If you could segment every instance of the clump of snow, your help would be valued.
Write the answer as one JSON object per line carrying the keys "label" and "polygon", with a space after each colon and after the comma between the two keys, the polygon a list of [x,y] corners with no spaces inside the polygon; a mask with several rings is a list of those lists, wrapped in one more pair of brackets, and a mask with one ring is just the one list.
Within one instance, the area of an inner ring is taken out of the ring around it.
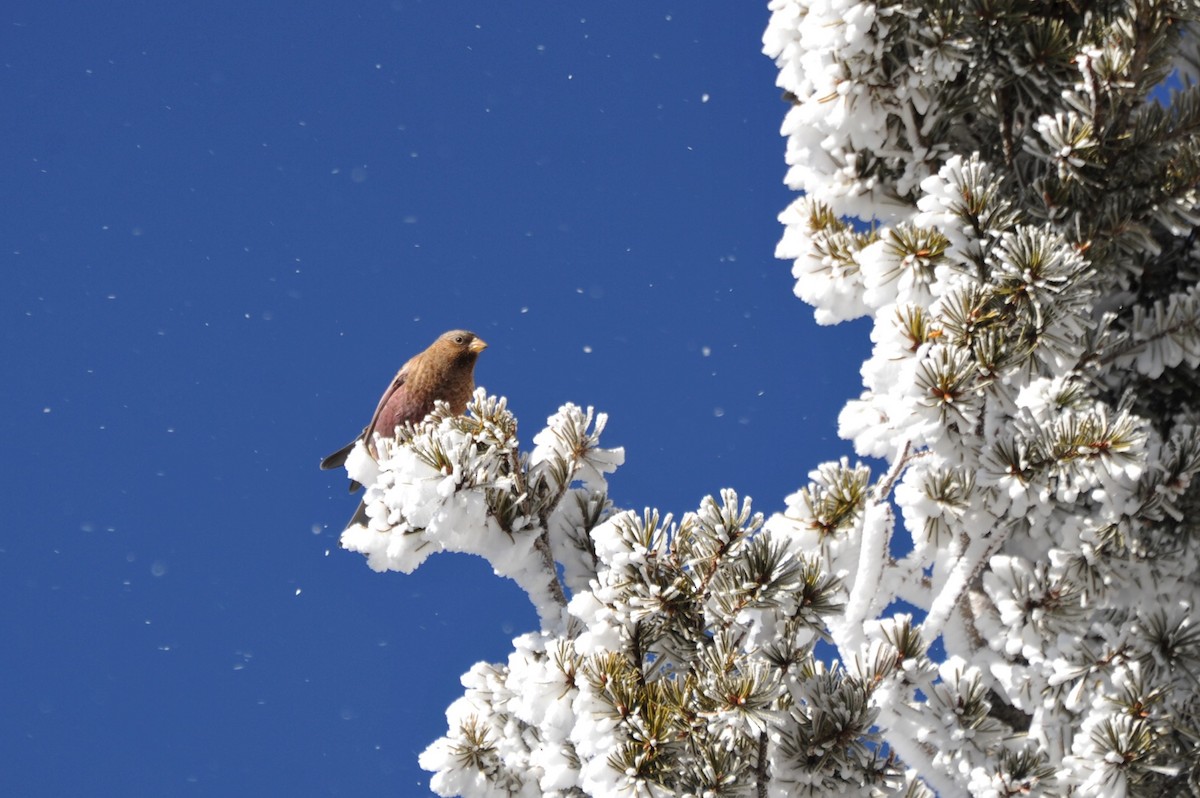
{"label": "clump of snow", "polygon": [[[503,398],[490,397],[478,388],[465,418],[436,412],[399,439],[378,438],[376,461],[360,442],[345,462],[349,476],[364,485],[365,524],[353,524],[341,534],[342,547],[364,554],[372,570],[410,573],[435,552],[463,552],[485,558],[497,574],[512,579],[526,591],[546,624],[560,623],[565,602],[555,565],[555,552],[567,562],[579,562],[579,541],[586,538],[585,519],[578,510],[591,499],[597,516],[607,511],[605,476],[623,463],[624,450],[599,447],[606,416],[568,403],[558,410],[534,438],[535,448],[523,464],[516,435],[516,423]],[[578,583],[581,568],[567,568],[570,581]]]}

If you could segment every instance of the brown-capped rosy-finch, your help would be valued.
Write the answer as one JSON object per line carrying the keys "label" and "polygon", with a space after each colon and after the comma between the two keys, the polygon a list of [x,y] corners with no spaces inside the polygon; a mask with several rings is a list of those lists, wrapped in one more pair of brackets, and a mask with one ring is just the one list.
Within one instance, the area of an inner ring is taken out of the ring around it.
{"label": "brown-capped rosy-finch", "polygon": [[[381,397],[370,421],[359,436],[345,446],[326,457],[321,463],[321,469],[332,469],[342,466],[358,441],[363,440],[372,456],[376,456],[375,436],[393,437],[398,426],[422,421],[434,409],[435,401],[445,401],[455,414],[462,414],[474,390],[474,368],[479,354],[488,345],[471,331],[453,330],[443,334],[425,350],[408,360],[399,370]],[[349,525],[365,521],[365,510],[361,505]],[[351,493],[362,486],[352,480],[350,487]]]}

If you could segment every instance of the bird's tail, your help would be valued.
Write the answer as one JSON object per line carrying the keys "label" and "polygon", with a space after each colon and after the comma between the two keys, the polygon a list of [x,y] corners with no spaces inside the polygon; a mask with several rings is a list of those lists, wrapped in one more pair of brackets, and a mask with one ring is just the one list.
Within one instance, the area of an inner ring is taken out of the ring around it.
{"label": "bird's tail", "polygon": [[369,526],[369,517],[367,516],[365,504],[360,502],[354,514],[347,523],[345,527],[347,529],[353,526],[360,525],[365,526]]}
{"label": "bird's tail", "polygon": [[324,470],[331,470],[343,466],[349,454],[353,449],[358,440],[352,441],[340,449],[332,453],[323,459],[320,464],[320,468]]}
{"label": "bird's tail", "polygon": [[[326,470],[334,469],[343,466],[349,455],[359,440],[357,439],[329,455],[321,461],[320,468]],[[354,480],[350,480],[349,485],[349,492],[354,493],[362,488],[362,484]]]}

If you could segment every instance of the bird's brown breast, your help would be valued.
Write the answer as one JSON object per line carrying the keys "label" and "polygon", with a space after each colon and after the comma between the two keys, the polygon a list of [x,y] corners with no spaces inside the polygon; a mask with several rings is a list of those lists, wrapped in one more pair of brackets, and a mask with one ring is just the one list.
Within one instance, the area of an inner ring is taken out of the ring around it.
{"label": "bird's brown breast", "polygon": [[418,423],[433,410],[437,401],[445,401],[455,415],[462,415],[474,389],[473,373],[476,357],[473,352],[466,356],[432,349],[422,354],[420,361],[413,364],[402,386],[396,390],[382,408],[372,433],[388,436],[399,426],[408,423]]}

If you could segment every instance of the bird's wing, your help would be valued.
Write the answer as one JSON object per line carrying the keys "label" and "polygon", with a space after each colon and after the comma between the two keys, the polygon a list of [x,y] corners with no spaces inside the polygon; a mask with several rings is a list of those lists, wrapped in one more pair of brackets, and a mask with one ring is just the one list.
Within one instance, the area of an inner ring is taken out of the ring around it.
{"label": "bird's wing", "polygon": [[[364,429],[360,436],[369,447],[371,443],[371,437],[376,431],[376,425],[383,410],[395,393],[403,387],[416,357],[406,362],[397,373],[390,384],[381,397],[369,423]],[[392,430],[386,430],[387,434],[391,434]]]}
{"label": "bird's wing", "polygon": [[[389,386],[382,395],[369,423],[358,436],[343,447],[329,455],[322,461],[320,467],[326,470],[337,468],[344,464],[349,454],[360,439],[371,445],[370,437],[374,432],[379,416],[389,400],[404,383],[414,358],[404,364],[395,376]],[[351,482],[351,491],[356,491],[359,483]]]}

